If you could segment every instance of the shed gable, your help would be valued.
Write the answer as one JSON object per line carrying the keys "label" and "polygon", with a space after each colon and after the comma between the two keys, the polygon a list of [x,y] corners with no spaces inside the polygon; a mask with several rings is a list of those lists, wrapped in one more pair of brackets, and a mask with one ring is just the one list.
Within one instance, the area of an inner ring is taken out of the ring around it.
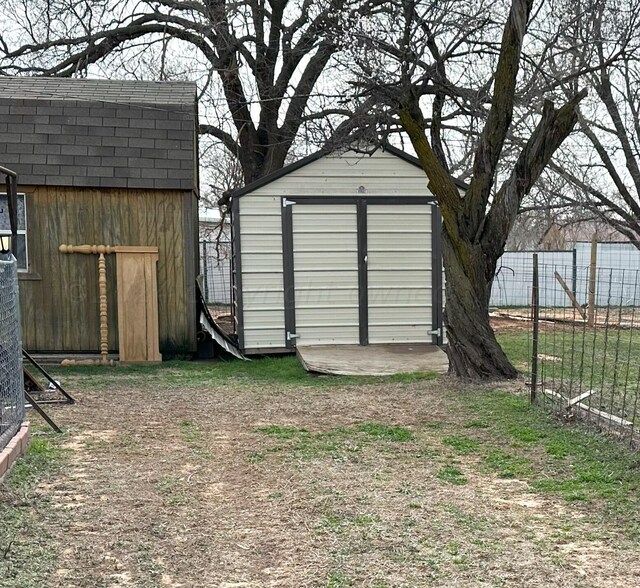
{"label": "shed gable", "polygon": [[411,196],[434,197],[428,187],[428,180],[423,170],[389,151],[379,149],[372,154],[365,154],[352,151],[325,155],[274,180],[246,193],[256,196],[316,195],[345,196],[352,196],[360,194],[383,196]]}

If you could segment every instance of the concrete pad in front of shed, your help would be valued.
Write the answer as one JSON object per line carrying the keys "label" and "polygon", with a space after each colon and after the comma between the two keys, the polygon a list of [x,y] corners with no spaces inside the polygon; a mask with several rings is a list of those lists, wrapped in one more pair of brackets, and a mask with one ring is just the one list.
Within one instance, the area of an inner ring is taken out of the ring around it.
{"label": "concrete pad in front of shed", "polygon": [[429,344],[373,344],[365,346],[357,345],[325,345],[297,346],[297,355],[306,370],[313,373],[341,375],[359,375],[386,376],[400,373],[429,372],[446,373],[448,369],[448,359],[445,353],[439,347]]}

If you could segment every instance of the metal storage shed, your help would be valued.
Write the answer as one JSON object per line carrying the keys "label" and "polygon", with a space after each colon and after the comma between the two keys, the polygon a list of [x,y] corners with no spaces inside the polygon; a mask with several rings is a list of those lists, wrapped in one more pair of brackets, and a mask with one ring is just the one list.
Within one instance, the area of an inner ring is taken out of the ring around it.
{"label": "metal storage shed", "polygon": [[234,313],[239,347],[246,354],[290,352],[297,346],[327,344],[422,343],[440,344],[443,340],[442,318],[443,292],[440,215],[423,170],[415,158],[391,146],[385,146],[368,155],[351,151],[337,153],[317,153],[232,193],[232,229],[234,289]]}

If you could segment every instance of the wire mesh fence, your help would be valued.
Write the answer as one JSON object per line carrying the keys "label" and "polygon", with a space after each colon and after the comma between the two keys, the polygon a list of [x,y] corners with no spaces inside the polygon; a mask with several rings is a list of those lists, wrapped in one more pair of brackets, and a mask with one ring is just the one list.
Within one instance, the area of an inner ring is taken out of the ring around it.
{"label": "wire mesh fence", "polygon": [[494,307],[492,317],[497,336],[506,353],[518,368],[529,375],[532,396],[537,403],[563,415],[568,420],[587,420],[602,430],[623,438],[633,445],[639,444],[640,405],[640,270],[633,268],[612,268],[544,262],[544,256],[538,254],[537,265],[533,254],[525,266],[510,276],[511,286],[515,291],[529,291],[529,304]]}
{"label": "wire mesh fence", "polygon": [[17,432],[24,418],[24,401],[19,313],[17,267],[16,259],[11,256],[0,253],[0,450],[2,450]]}
{"label": "wire mesh fence", "polygon": [[226,239],[219,242],[213,241],[200,241],[200,258],[204,297],[206,302],[215,318],[230,314],[232,296],[231,267],[231,243]]}

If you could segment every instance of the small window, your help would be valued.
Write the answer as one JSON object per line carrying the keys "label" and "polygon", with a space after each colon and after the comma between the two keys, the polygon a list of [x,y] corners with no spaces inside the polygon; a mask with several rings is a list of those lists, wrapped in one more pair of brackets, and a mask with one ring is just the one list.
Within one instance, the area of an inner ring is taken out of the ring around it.
{"label": "small window", "polygon": [[[17,258],[19,271],[27,271],[28,267],[27,242],[27,224],[26,217],[25,194],[18,194],[17,199],[17,217],[18,221],[17,240]],[[0,235],[10,235],[11,231],[8,210],[8,202],[6,193],[0,193]]]}

